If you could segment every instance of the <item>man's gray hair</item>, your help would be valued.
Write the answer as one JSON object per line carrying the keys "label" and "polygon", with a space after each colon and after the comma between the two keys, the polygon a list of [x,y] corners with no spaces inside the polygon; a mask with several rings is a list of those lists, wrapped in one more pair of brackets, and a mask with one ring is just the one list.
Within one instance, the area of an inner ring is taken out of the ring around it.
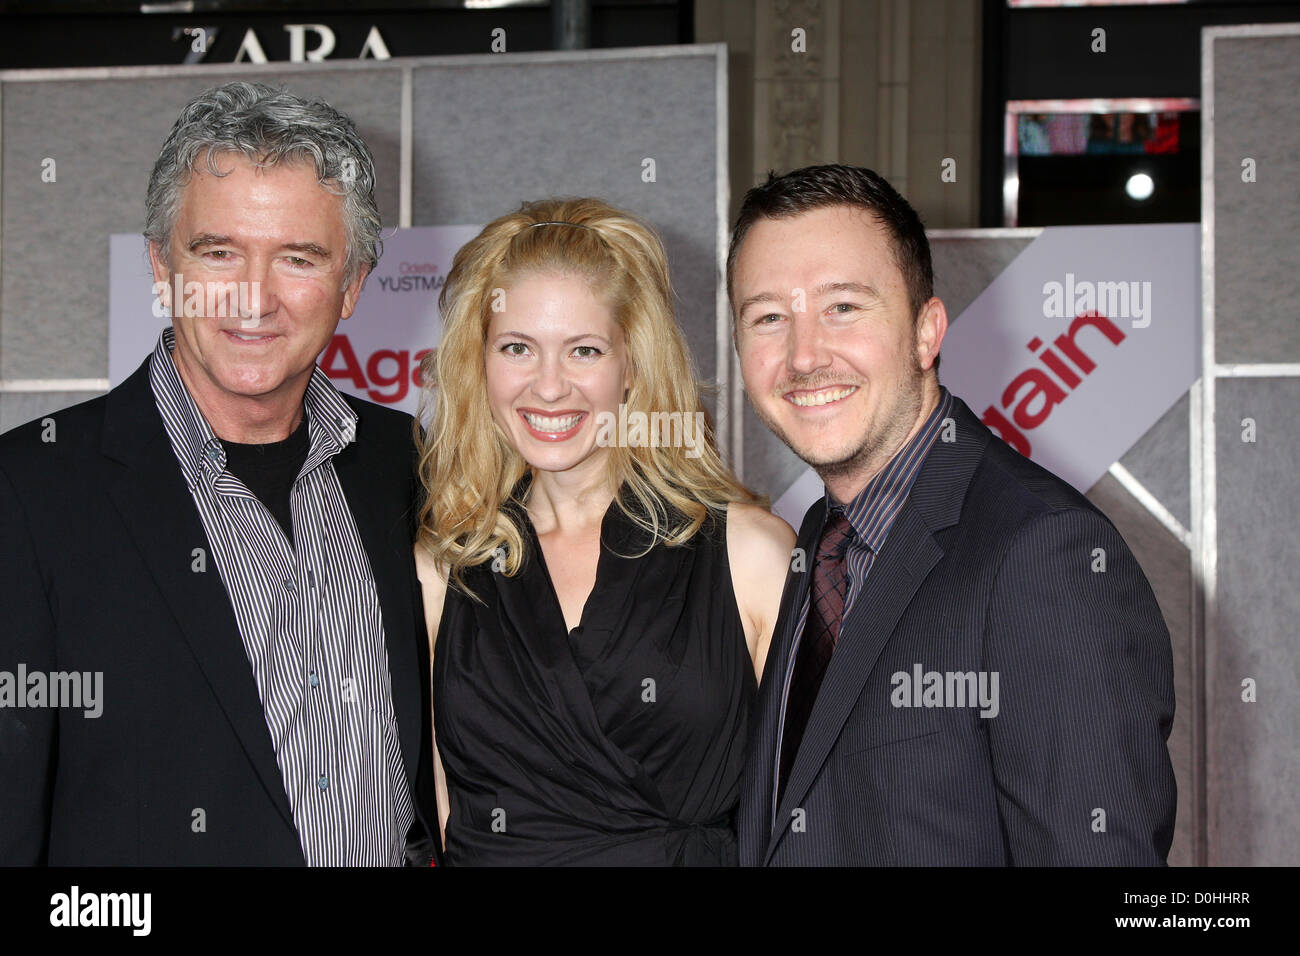
{"label": "man's gray hair", "polygon": [[215,163],[222,154],[239,154],[260,165],[311,160],[323,188],[342,196],[347,246],[345,260],[345,285],[354,279],[362,267],[374,267],[382,253],[381,219],[374,196],[375,172],[372,155],[349,118],[318,99],[310,101],[263,84],[238,81],[206,91],[187,104],[162,147],[151,174],[147,191],[145,237],[159,248],[164,262],[169,262],[171,232],[178,216],[183,189],[201,157],[212,175],[225,175]]}

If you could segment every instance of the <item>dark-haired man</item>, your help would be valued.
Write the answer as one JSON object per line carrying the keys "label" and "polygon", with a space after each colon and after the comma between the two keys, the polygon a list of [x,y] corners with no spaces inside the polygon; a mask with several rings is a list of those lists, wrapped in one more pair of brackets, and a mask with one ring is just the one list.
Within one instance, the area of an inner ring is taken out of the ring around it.
{"label": "dark-haired man", "polygon": [[[748,191],[730,242],[728,286],[746,391],[759,417],[824,479],[826,493],[804,520],[760,690],[739,816],[740,861],[749,865],[1157,865],[1166,860],[1175,816],[1175,784],[1166,744],[1174,709],[1170,639],[1152,591],[1116,528],[1077,491],[996,439],[961,400],[938,384],[937,365],[948,317],[933,291],[929,247],[919,216],[889,184],[870,170],[833,164],[796,170]],[[1106,552],[1105,573],[1093,571],[1096,548]]]}
{"label": "dark-haired man", "polygon": [[[10,431],[0,439],[0,671],[25,674],[24,705],[0,707],[0,865],[397,865],[430,861],[434,823],[427,645],[413,559],[413,443],[409,416],[340,394],[314,364],[342,318],[349,317],[380,249],[372,156],[349,119],[327,105],[258,84],[236,82],[205,92],[186,105],[157,157],[149,183],[145,232],[158,292],[173,318],[137,371],[108,394]],[[55,681],[74,688],[79,675],[95,675],[103,694],[94,714],[30,689]]]}

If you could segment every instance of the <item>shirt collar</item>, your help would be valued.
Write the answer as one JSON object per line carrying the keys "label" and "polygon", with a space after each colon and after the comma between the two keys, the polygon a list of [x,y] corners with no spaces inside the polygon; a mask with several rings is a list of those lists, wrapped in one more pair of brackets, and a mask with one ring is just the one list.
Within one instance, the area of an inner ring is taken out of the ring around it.
{"label": "shirt collar", "polygon": [[878,553],[927,456],[942,428],[943,421],[951,415],[954,400],[950,392],[940,385],[939,401],[918,431],[869,482],[853,500],[841,506],[826,492],[826,516],[830,516],[833,509],[841,509],[852,525],[856,538],[874,553]]}
{"label": "shirt collar", "polygon": [[[214,483],[224,472],[226,467],[225,449],[183,383],[171,356],[175,341],[175,329],[169,326],[161,332],[150,362],[150,379],[153,395],[174,450],[188,479],[193,482],[201,476]],[[319,367],[315,367],[304,394],[305,415],[308,419],[309,449],[303,468],[304,473],[342,450],[355,438],[359,417]]]}

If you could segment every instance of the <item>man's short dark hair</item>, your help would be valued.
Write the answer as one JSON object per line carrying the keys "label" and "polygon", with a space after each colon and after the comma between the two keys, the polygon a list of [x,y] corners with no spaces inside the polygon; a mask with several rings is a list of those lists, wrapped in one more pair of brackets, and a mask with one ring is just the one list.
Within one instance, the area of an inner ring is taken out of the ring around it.
{"label": "man's short dark hair", "polygon": [[735,264],[741,244],[750,228],[760,219],[781,219],[822,208],[843,205],[860,208],[874,216],[889,231],[894,258],[904,277],[913,319],[933,294],[933,273],[930,248],[921,219],[911,205],[882,177],[870,169],[840,164],[807,166],[780,176],[771,171],[767,182],[746,191],[731,237],[726,267],[727,291],[731,300]]}

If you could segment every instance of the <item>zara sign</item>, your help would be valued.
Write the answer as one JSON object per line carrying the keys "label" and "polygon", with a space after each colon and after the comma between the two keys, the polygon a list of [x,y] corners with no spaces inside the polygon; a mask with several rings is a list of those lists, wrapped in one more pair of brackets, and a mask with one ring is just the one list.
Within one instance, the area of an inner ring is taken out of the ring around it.
{"label": "zara sign", "polygon": [[[329,25],[319,24],[285,24],[282,29],[289,34],[289,62],[321,62],[333,54],[337,44],[335,32]],[[188,62],[202,62],[218,32],[218,27],[184,27],[181,32],[190,42],[190,55]],[[255,29],[247,27],[233,58],[233,62],[268,63],[269,59]],[[357,59],[372,58],[378,60],[388,60],[392,56],[377,26],[371,25],[358,54]],[[308,46],[308,33],[312,34],[312,44]]]}

